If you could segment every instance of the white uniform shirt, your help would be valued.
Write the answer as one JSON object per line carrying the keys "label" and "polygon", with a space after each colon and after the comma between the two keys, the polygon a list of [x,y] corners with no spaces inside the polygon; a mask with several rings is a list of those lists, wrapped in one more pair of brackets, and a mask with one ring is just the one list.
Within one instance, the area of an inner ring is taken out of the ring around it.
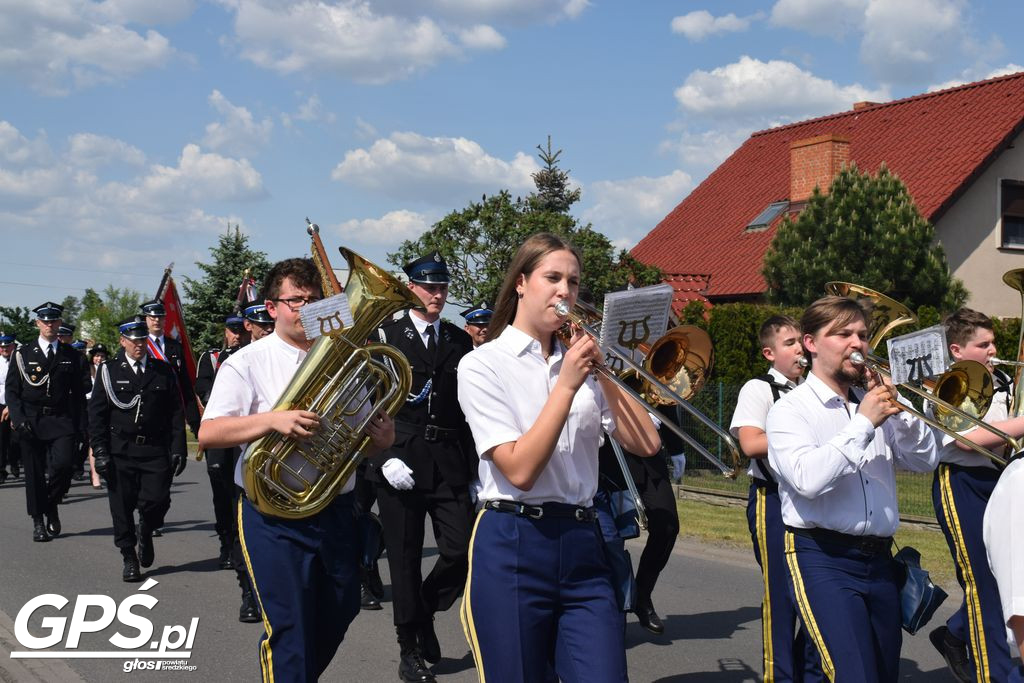
{"label": "white uniform shirt", "polygon": [[435,344],[440,344],[440,320],[436,320],[431,323],[426,321],[411,313],[410,312],[409,316],[425,347],[428,345],[428,339],[426,333],[427,327],[433,327],[434,333]]}
{"label": "white uniform shirt", "polygon": [[[856,412],[858,404],[847,404],[846,396],[839,396],[812,372],[803,384],[782,397],[769,412],[767,423],[770,463],[778,476],[783,523],[796,528],[823,528],[854,535],[892,536],[899,524],[895,471],[897,465],[913,471],[933,471],[939,462],[935,441],[930,428],[904,411],[891,416],[877,429],[868,419]],[[854,389],[855,395],[860,399],[864,390]]]}
{"label": "white uniform shirt", "polygon": [[10,368],[10,363],[13,358],[13,351],[10,359],[0,356],[0,405],[6,405],[6,380],[8,372]]}
{"label": "white uniform shirt", "polygon": [[[1001,601],[1004,622],[1008,622],[1012,616],[1024,616],[1024,494],[1024,459],[1018,458],[1010,463],[1000,476],[986,507],[983,525],[983,534],[989,565],[996,580]],[[1008,641],[1013,642],[1012,633],[1008,633]]]}
{"label": "white uniform shirt", "polygon": [[[767,416],[774,403],[772,387],[766,382],[760,379],[752,379],[745,383],[739,393],[729,430],[738,443],[740,427],[755,427],[765,432]],[[772,366],[768,372],[775,383],[793,389],[798,385],[787,378]],[[750,476],[760,479],[765,479],[755,460],[751,459],[747,472]],[[777,479],[766,457],[761,459],[761,463],[767,468],[773,477]],[[780,398],[787,393],[780,390]],[[799,383],[804,380],[799,377]]]}
{"label": "white uniform shirt", "polygon": [[[219,368],[203,417],[203,421],[224,416],[244,416],[271,411],[291,380],[307,353],[287,343],[278,334],[273,333],[247,345],[231,355]],[[235,484],[242,486],[241,469],[247,444],[243,444],[243,457],[238,458],[234,474]],[[346,493],[354,489],[355,477],[350,477],[340,492]],[[354,419],[361,419],[363,412]]]}
{"label": "white uniform shirt", "polygon": [[613,433],[615,426],[611,411],[596,380],[592,377],[587,379],[576,394],[552,455],[530,491],[523,491],[512,485],[492,462],[490,451],[498,445],[516,441],[533,426],[558,378],[565,349],[559,343],[546,361],[543,356],[541,343],[509,324],[498,338],[477,348],[462,358],[458,368],[458,396],[480,456],[479,475],[481,485],[480,500],[513,500],[529,504],[560,502],[589,507],[597,490],[598,470],[598,451],[603,439],[603,431]]}
{"label": "white uniform shirt", "polygon": [[[940,462],[972,467],[989,467],[997,470],[997,464],[989,458],[973,450],[964,450],[960,448],[954,438],[935,428],[934,435],[939,446],[940,456]],[[1007,406],[1007,392],[999,391],[994,394],[990,407],[983,418],[984,423],[992,423],[1007,420],[1009,416]],[[990,449],[997,454],[1002,454],[1002,447]],[[929,416],[933,415],[932,405],[928,404],[927,411]],[[973,427],[958,433],[963,434],[973,431]]]}

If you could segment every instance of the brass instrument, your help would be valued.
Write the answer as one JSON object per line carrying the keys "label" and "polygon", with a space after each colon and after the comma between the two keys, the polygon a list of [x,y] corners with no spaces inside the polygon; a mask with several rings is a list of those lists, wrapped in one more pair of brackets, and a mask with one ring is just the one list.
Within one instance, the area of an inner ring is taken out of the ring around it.
{"label": "brass instrument", "polygon": [[875,349],[889,332],[898,327],[908,324],[912,324],[918,321],[917,316],[907,307],[895,300],[870,288],[850,283],[838,281],[832,281],[825,284],[825,289],[828,294],[860,300],[865,299],[871,302],[868,319],[869,335],[869,346],[871,350]]}
{"label": "brass instrument", "polygon": [[1009,412],[1009,417],[1016,417],[1024,415],[1024,268],[1009,270],[1001,276],[1005,284],[1018,291],[1021,296],[1021,328],[1018,339],[1018,350],[1017,361],[1000,361],[1000,364],[1013,365],[1017,367],[1013,374],[1013,385],[1014,391]]}
{"label": "brass instrument", "polygon": [[[983,428],[999,437],[1015,450],[1020,448],[1018,441],[1004,432],[984,422],[981,418],[988,410],[993,393],[991,375],[983,365],[975,361],[963,360],[953,364],[950,369],[936,380],[933,393],[910,384],[897,385],[934,404],[936,415],[934,419],[910,406],[895,402],[896,407],[913,415],[927,424],[1002,466],[1007,465],[1007,459],[980,445],[957,432],[973,428]],[[866,358],[857,351],[849,355],[852,362],[882,376],[892,378],[885,364],[875,357]]]}
{"label": "brass instrument", "polygon": [[[663,420],[662,425],[674,433],[730,478],[737,478],[741,465],[740,450],[730,434],[698,410],[682,396],[672,389],[668,384],[682,385],[677,374],[692,372],[687,366],[688,344],[684,345],[680,336],[666,340],[664,347],[658,349],[657,362],[659,375],[654,375],[655,354],[649,352],[642,366],[626,354],[612,350],[616,358],[643,380],[646,395],[658,394],[667,403],[675,403],[714,432],[727,445],[732,465],[727,465],[671,420]],[[587,321],[588,312],[570,308],[566,299],[555,305],[556,314],[579,327],[596,340],[600,336]],[[619,387],[625,394],[645,407],[649,407],[649,399],[629,386],[625,381],[604,365],[600,365],[596,370]],[[694,367],[694,377],[685,380],[685,384],[695,388],[694,393],[710,370],[709,366],[700,367],[699,357],[695,354],[690,360]],[[711,363],[710,341],[708,341],[706,363]],[[695,378],[698,374],[701,378],[698,384]],[[676,344],[675,350],[667,344]]]}
{"label": "brass instrument", "polygon": [[[339,250],[348,261],[350,273],[345,287],[354,323],[336,335],[318,337],[273,410],[308,410],[320,416],[320,427],[309,440],[296,440],[274,432],[251,442],[243,459],[243,479],[246,495],[262,514],[297,520],[318,513],[334,499],[363,457],[370,440],[363,431],[378,410],[394,415],[404,403],[412,382],[411,369],[403,354],[390,345],[364,343],[374,328],[399,310],[423,305],[405,285],[384,270],[344,247]],[[321,272],[330,271],[321,245],[313,258]],[[308,230],[316,246],[319,242],[318,227],[311,224]],[[335,293],[328,278],[323,280],[326,295]],[[365,416],[354,425],[346,421],[364,412]]]}

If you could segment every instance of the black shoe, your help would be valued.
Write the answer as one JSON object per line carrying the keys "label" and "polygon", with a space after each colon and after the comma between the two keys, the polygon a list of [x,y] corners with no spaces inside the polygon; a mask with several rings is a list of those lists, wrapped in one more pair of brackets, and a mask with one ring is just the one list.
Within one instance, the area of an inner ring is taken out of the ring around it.
{"label": "black shoe", "polygon": [[360,608],[363,610],[381,610],[382,608],[380,601],[373,594],[365,583],[361,583],[361,601]]}
{"label": "black shoe", "polygon": [[162,530],[159,528],[157,528],[152,530],[151,535],[153,537],[161,537],[162,535]]}
{"label": "black shoe", "polygon": [[122,580],[125,582],[138,582],[142,580],[142,574],[138,557],[133,548],[123,552],[123,563]]}
{"label": "black shoe", "polygon": [[433,625],[433,618],[427,621],[422,623],[419,628],[418,639],[423,658],[427,663],[436,664],[441,660],[441,649]]}
{"label": "black shoe", "polygon": [[364,584],[369,590],[378,600],[383,599],[384,595],[384,587],[376,561],[371,568],[363,570],[363,580]]}
{"label": "black shoe", "polygon": [[218,568],[224,570],[234,569],[234,565],[231,556],[231,544],[227,542],[226,537],[221,537],[220,542],[220,548],[218,560]]}
{"label": "black shoe", "polygon": [[153,564],[155,557],[155,553],[152,538],[152,532],[141,522],[138,526],[138,551],[139,561],[142,567],[147,568]]}
{"label": "black shoe", "polygon": [[257,623],[262,621],[261,611],[253,593],[251,590],[244,590],[242,594],[242,599],[238,618],[240,622],[247,623]]}
{"label": "black shoe", "polygon": [[652,603],[647,602],[638,604],[635,609],[635,613],[641,626],[651,632],[657,634],[662,634],[664,631],[664,625],[654,608]]}
{"label": "black shoe", "polygon": [[33,542],[47,542],[51,540],[43,520],[42,517],[34,518]]}
{"label": "black shoe", "polygon": [[11,476],[15,479],[19,479],[21,476],[20,467],[17,465],[11,465]]}
{"label": "black shoe", "polygon": [[62,529],[57,507],[55,504],[46,517],[46,528],[49,534],[54,537],[59,536]]}
{"label": "black shoe", "polygon": [[401,655],[400,665],[398,670],[399,676],[402,681],[413,683],[434,683],[436,679],[432,672],[428,669],[421,656],[417,650],[409,650]]}
{"label": "black shoe", "polygon": [[942,656],[955,679],[964,683],[970,683],[973,679],[966,644],[952,635],[947,626],[943,625],[931,631],[929,635],[929,640]]}

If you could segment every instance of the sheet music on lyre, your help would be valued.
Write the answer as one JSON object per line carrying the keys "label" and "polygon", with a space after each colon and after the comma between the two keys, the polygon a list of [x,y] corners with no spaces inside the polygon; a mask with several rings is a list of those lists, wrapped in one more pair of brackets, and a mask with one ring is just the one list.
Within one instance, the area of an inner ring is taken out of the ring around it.
{"label": "sheet music on lyre", "polygon": [[603,352],[607,355],[612,346],[616,346],[627,351],[639,344],[650,344],[667,332],[673,292],[671,285],[662,284],[610,293],[605,296],[601,332],[600,345]]}
{"label": "sheet music on lyre", "polygon": [[891,374],[893,383],[900,384],[909,382],[917,384],[925,380],[939,376],[948,369],[950,362],[945,331],[943,325],[936,325],[911,333],[891,338],[887,341]]}

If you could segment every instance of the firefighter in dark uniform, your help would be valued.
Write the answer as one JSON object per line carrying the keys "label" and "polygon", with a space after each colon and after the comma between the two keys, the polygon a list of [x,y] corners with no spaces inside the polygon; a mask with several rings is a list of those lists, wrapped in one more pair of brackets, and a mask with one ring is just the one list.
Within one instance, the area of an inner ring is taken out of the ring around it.
{"label": "firefighter in dark uniform", "polygon": [[183,347],[180,341],[164,335],[164,319],[167,313],[162,302],[154,300],[140,305],[141,314],[144,315],[148,331],[150,354],[171,364],[175,372],[183,398],[186,424],[193,433],[197,435],[200,418],[193,388],[194,383],[191,377],[185,360]]}
{"label": "firefighter in dark uniform", "polygon": [[[211,486],[215,520],[215,528],[219,541],[218,565],[220,569],[234,569],[242,592],[239,621],[247,623],[261,622],[261,613],[246,570],[238,535],[236,509],[239,492],[234,480],[235,464],[241,453],[240,447],[204,449],[207,471]],[[214,384],[217,371],[228,357],[249,343],[249,333],[241,316],[232,315],[225,318],[224,349],[210,349],[201,356],[197,365],[196,394],[204,407],[208,401]]]}
{"label": "firefighter in dark uniform", "polygon": [[488,328],[493,312],[485,302],[472,307],[461,312],[460,314],[465,320],[464,329],[470,336],[472,340],[474,348],[478,347],[485,342]]}
{"label": "firefighter in dark uniform", "polygon": [[[75,443],[75,451],[72,476],[73,481],[80,481],[85,479],[84,464],[88,455],[88,446],[87,425],[83,425],[81,430],[76,434]],[[82,340],[72,340],[76,327],[73,323],[62,322],[58,331],[58,340],[61,344],[65,344],[84,355],[86,346]]]}
{"label": "firefighter in dark uniform", "polygon": [[249,301],[244,304],[241,312],[244,319],[244,324],[245,330],[250,333],[251,341],[256,341],[273,332],[275,324],[273,319],[269,314],[263,301]]}
{"label": "firefighter in dark uniform", "polygon": [[[89,402],[90,440],[97,472],[106,479],[114,532],[114,543],[120,549],[123,559],[122,580],[128,583],[142,580],[142,569],[154,563],[153,529],[161,527],[170,504],[171,477],[179,475],[185,469],[187,452],[182,401],[172,366],[149,357],[146,346],[147,330],[145,320],[139,315],[120,323],[121,348],[113,359],[102,363]],[[134,515],[136,508],[139,512],[139,524],[136,530]]]}
{"label": "firefighter in dark uniform", "polygon": [[[83,430],[85,421],[85,395],[91,385],[84,355],[57,341],[57,335],[63,310],[59,304],[48,302],[35,308],[40,335],[38,339],[25,343],[14,354],[9,368],[5,390],[11,424],[17,436],[25,475],[27,507],[34,524],[33,541],[45,542],[62,531],[57,507],[70,485],[73,468],[76,434]],[[51,476],[47,480],[48,464]]]}
{"label": "firefighter in dark uniform", "polygon": [[12,438],[12,429],[7,404],[5,388],[7,376],[16,346],[15,336],[8,332],[0,331],[0,484],[4,483],[9,475],[17,479],[20,475],[20,461],[18,457],[17,444]]}
{"label": "firefighter in dark uniform", "polygon": [[[420,297],[425,309],[410,312],[378,328],[379,339],[402,350],[412,368],[413,386],[406,403],[395,417],[395,445],[372,459],[368,465],[367,478],[377,483],[377,497],[391,577],[394,618],[401,655],[399,674],[403,681],[435,681],[424,660],[433,664],[440,660],[440,649],[433,627],[433,613],[448,609],[462,592],[468,568],[468,549],[473,511],[469,488],[476,478],[476,458],[469,431],[457,398],[456,369],[461,358],[473,349],[467,333],[439,317],[446,300],[449,276],[445,261],[436,252],[406,264],[403,268],[410,280],[409,288]],[[439,556],[427,578],[423,581],[421,571],[425,515],[430,514]]]}

